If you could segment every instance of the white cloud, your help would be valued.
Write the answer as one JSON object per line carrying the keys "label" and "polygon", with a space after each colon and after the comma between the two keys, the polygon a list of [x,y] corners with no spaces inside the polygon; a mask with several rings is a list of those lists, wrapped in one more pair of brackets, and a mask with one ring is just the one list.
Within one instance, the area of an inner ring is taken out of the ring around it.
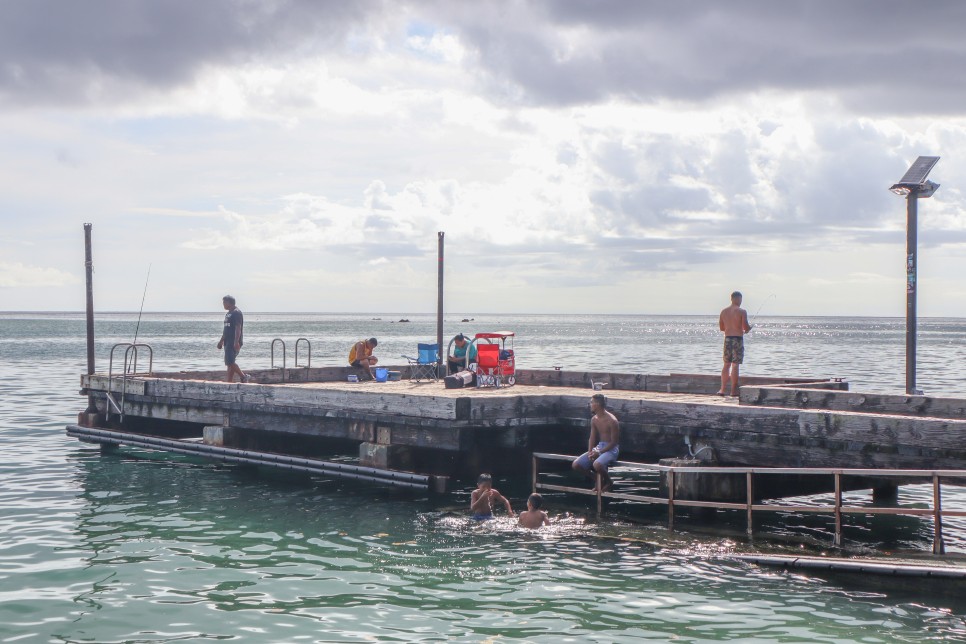
{"label": "white cloud", "polygon": [[20,289],[25,288],[33,289],[68,286],[80,283],[79,279],[72,274],[53,268],[33,266],[20,263],[0,262],[0,288]]}
{"label": "white cloud", "polygon": [[406,39],[406,46],[410,49],[445,63],[460,64],[468,54],[463,43],[459,38],[452,34],[437,31],[430,36],[418,35],[411,36]]}
{"label": "white cloud", "polygon": [[[932,177],[944,186],[920,207],[920,242],[925,260],[939,255],[944,270],[962,273],[958,252],[966,240],[966,197],[955,178],[966,175],[966,119],[954,110],[940,120],[898,101],[881,76],[883,62],[918,50],[923,67],[956,61],[962,46],[945,23],[929,38],[882,39],[889,22],[876,12],[866,34],[851,34],[862,11],[851,4],[833,26],[802,7],[739,1],[732,12],[710,7],[647,12],[631,3],[601,2],[591,14],[578,4],[532,2],[459,3],[273,3],[248,16],[214,0],[210,5],[132,3],[131,16],[155,11],[157,31],[131,45],[121,24],[98,24],[96,7],[75,19],[90,28],[66,43],[52,38],[41,16],[32,14],[32,40],[0,27],[0,97],[6,112],[0,127],[0,219],[11,239],[0,241],[6,266],[46,266],[67,276],[78,261],[80,221],[95,221],[95,261],[107,268],[156,261],[170,283],[199,285],[189,293],[174,293],[162,308],[208,307],[200,281],[275,303],[281,310],[320,305],[344,310],[365,289],[367,302],[407,302],[406,291],[432,295],[436,232],[445,230],[456,298],[472,283],[469,309],[585,310],[587,295],[599,288],[608,311],[696,312],[720,290],[796,291],[796,298],[782,298],[783,312],[893,311],[890,282],[901,284],[905,203],[886,190],[918,153],[943,156]],[[105,303],[140,289],[141,271],[103,270]],[[761,38],[736,40],[727,27],[734,21],[758,26]],[[305,301],[298,291],[305,284],[341,298]],[[17,288],[20,309],[50,303]],[[966,305],[951,299],[929,305],[966,314]],[[929,12],[952,11],[952,4],[936,3]],[[221,19],[225,30],[204,36]],[[186,25],[183,35],[162,25]]]}

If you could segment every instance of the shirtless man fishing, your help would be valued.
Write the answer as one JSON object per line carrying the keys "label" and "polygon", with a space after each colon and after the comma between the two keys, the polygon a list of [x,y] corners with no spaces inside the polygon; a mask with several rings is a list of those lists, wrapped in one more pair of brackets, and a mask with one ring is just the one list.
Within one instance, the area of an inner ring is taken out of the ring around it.
{"label": "shirtless man fishing", "polygon": [[[587,452],[580,456],[572,462],[572,469],[589,477],[591,468],[601,475],[601,491],[609,491],[614,483],[608,474],[608,468],[611,463],[617,460],[619,453],[619,441],[620,431],[618,419],[606,408],[607,400],[604,395],[598,393],[591,396],[590,407],[593,414]],[[596,489],[596,480],[593,487]]]}
{"label": "shirtless man fishing", "polygon": [[743,336],[751,330],[748,318],[747,311],[741,308],[742,296],[740,292],[736,291],[731,294],[731,304],[722,310],[719,316],[719,328],[725,334],[723,350],[723,367],[721,373],[721,386],[716,395],[726,396],[725,390],[730,376],[731,390],[730,395],[735,396],[738,392],[739,369],[744,357]]}

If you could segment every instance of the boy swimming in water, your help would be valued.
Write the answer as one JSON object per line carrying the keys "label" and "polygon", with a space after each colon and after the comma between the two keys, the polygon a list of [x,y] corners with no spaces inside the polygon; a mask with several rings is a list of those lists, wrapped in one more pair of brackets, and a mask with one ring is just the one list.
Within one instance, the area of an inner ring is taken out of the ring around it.
{"label": "boy swimming in water", "polygon": [[492,487],[492,476],[483,472],[478,479],[478,487],[472,492],[470,508],[473,520],[485,521],[493,518],[493,506],[495,502],[503,502],[509,516],[514,516],[510,502]]}
{"label": "boy swimming in water", "polygon": [[533,493],[528,497],[527,506],[527,510],[520,513],[518,519],[518,525],[525,528],[532,529],[536,529],[546,525],[550,526],[550,521],[546,512],[541,510],[542,502],[541,494]]}

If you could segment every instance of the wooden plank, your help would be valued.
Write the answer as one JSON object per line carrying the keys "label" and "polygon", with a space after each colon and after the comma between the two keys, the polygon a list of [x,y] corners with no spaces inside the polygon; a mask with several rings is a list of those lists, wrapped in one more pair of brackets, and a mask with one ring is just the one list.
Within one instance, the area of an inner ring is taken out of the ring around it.
{"label": "wooden plank", "polygon": [[229,421],[234,430],[258,430],[281,434],[291,434],[349,440],[357,440],[361,442],[375,442],[377,422],[373,421],[297,414],[289,414],[252,410],[239,410],[230,412]]}
{"label": "wooden plank", "polygon": [[[127,397],[124,404],[125,415],[151,419],[195,423],[206,425],[217,425],[223,423],[226,416],[223,410],[215,408],[202,408],[176,404],[158,404],[137,400]],[[107,414],[107,405],[105,400],[99,397],[94,400],[100,414]],[[118,415],[112,411],[112,417],[116,418]]]}
{"label": "wooden plank", "polygon": [[146,379],[140,385],[159,402],[194,402],[207,405],[219,403],[247,403],[311,409],[346,410],[360,410],[365,412],[452,420],[456,420],[456,402],[455,398],[414,395],[386,387],[377,393],[361,389],[316,388],[303,385],[283,386],[182,380]]}
{"label": "wooden plank", "polygon": [[469,415],[469,420],[521,419],[556,417],[560,408],[560,395],[516,395],[500,397],[468,397]]}
{"label": "wooden plank", "polygon": [[935,397],[828,391],[818,391],[799,388],[742,387],[740,399],[742,405],[750,405],[802,409],[808,408],[881,414],[904,415],[956,419],[966,419],[966,400],[962,399]]}
{"label": "wooden plank", "polygon": [[[584,372],[557,370],[544,370],[518,369],[516,375],[517,383],[529,385],[580,388],[591,390],[594,382],[604,383],[604,392],[619,390],[712,394],[720,388],[720,376],[711,374],[670,374],[666,375],[644,374],[630,374],[594,371]],[[796,383],[828,383],[828,379],[804,378],[786,378],[746,376],[741,379],[742,385],[776,385]],[[835,388],[848,387],[847,383],[835,382],[828,385]]]}
{"label": "wooden plank", "polygon": [[[624,424],[651,424],[687,429],[713,428],[718,430],[781,435],[797,437],[820,437],[867,443],[943,448],[953,444],[966,444],[966,420],[935,418],[922,418],[880,414],[874,415],[851,412],[835,412],[804,410],[792,410],[768,407],[744,407],[690,404],[645,400],[627,400],[611,396],[609,406]],[[588,417],[585,398],[561,397],[561,413],[572,418]]]}
{"label": "wooden plank", "polygon": [[[347,366],[343,367],[313,367],[309,368],[289,366],[285,369],[246,369],[246,373],[254,378],[256,382],[263,384],[274,384],[308,382],[345,382],[349,374],[361,374],[360,369]],[[170,372],[152,372],[149,377],[180,380],[203,380],[217,382],[225,382],[227,372],[223,370]],[[402,372],[403,379],[409,379],[409,365],[385,365],[388,369]]]}
{"label": "wooden plank", "polygon": [[133,377],[123,378],[119,376],[115,376],[112,378],[95,374],[91,375],[85,374],[81,376],[81,388],[93,391],[99,391],[106,392],[110,389],[113,395],[115,394],[120,395],[122,391],[127,394],[138,394],[143,395],[145,392],[145,381],[141,379],[136,379]]}

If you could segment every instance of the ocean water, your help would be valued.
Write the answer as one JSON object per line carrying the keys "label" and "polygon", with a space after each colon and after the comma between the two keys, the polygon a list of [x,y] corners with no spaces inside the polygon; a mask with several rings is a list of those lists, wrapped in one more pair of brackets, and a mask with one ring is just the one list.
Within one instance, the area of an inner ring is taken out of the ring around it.
{"label": "ocean water", "polygon": [[[887,642],[966,641],[966,602],[940,592],[928,593],[761,568],[729,558],[735,552],[826,552],[828,520],[794,515],[762,520],[762,536],[746,542],[740,520],[708,526],[682,520],[670,534],[661,515],[610,516],[596,523],[580,504],[548,497],[554,527],[537,532],[520,531],[507,519],[476,525],[465,516],[469,487],[442,498],[422,497],[336,481],[238,469],[197,459],[128,449],[109,454],[64,436],[64,428],[87,403],[77,393],[86,358],[83,314],[0,314],[0,642],[291,642],[428,641]],[[648,372],[719,372],[720,336],[711,317],[469,315],[447,319],[447,337],[458,331],[513,330],[521,367]],[[844,377],[855,390],[899,392],[904,388],[904,328],[902,320],[845,318],[761,318],[747,341],[746,374]],[[433,318],[408,314],[362,315],[252,314],[246,315],[246,344],[238,361],[246,368],[268,368],[272,338],[285,340],[291,366],[296,337],[312,342],[312,365],[340,365],[351,341],[373,334],[381,340],[377,352],[388,363],[436,334]],[[208,314],[145,314],[137,338],[152,345],[156,370],[220,369],[220,312]],[[919,386],[932,395],[964,396],[966,320],[920,320]],[[856,519],[845,535],[855,552],[928,550],[932,525],[916,517]],[[112,344],[134,339],[136,314],[103,314],[96,327],[98,368],[105,369]],[[966,527],[950,522],[946,543],[954,559],[966,552]],[[517,509],[522,505],[525,483],[498,481]],[[928,497],[914,486],[901,491],[908,501]],[[946,507],[964,502],[953,492]]]}

